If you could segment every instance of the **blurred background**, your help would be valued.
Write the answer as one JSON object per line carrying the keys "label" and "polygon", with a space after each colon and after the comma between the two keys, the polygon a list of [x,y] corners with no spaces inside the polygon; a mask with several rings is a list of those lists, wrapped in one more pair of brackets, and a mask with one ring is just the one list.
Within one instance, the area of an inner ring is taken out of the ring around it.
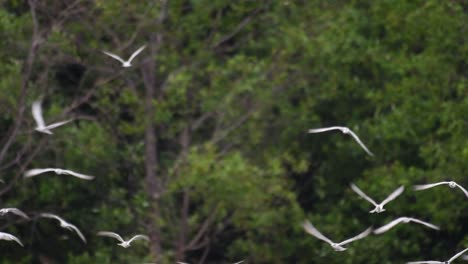
{"label": "blurred background", "polygon": [[[418,192],[412,191],[412,185],[452,180],[468,188],[468,101],[467,68],[468,5],[466,1],[417,0],[293,1],[163,0],[159,1],[69,0],[2,0],[0,6],[0,173],[0,205],[21,208],[33,219],[27,222],[9,214],[0,218],[0,231],[18,236],[25,245],[24,249],[14,242],[0,241],[0,263],[174,263],[178,261],[209,264],[232,263],[245,259],[247,263],[401,263],[419,260],[445,260],[468,246],[468,202],[462,191],[445,186]],[[329,238],[338,242],[360,233],[369,226],[379,227],[400,216],[412,216],[442,227],[439,232],[416,224],[400,225],[379,236],[371,236],[348,245],[348,251],[339,252],[303,231],[301,222],[307,219]],[[35,132],[30,103],[41,97],[45,123],[71,118],[76,120],[47,135]],[[353,182],[379,203],[401,184],[407,189],[380,214],[367,213],[374,207],[348,188]],[[22,173],[29,168],[60,167],[97,177],[91,182],[64,175],[46,174],[25,180]],[[376,157],[369,157],[352,138],[339,132],[308,134],[308,129],[336,125],[345,125],[357,133]],[[117,246],[117,240],[95,236],[99,230],[116,231],[126,238],[139,233],[149,235],[151,242],[135,241],[128,250]],[[87,244],[55,222],[37,217],[40,212],[56,213],[80,228],[88,240]],[[136,57],[129,69],[101,52],[108,51],[126,58],[144,44],[146,48]]]}

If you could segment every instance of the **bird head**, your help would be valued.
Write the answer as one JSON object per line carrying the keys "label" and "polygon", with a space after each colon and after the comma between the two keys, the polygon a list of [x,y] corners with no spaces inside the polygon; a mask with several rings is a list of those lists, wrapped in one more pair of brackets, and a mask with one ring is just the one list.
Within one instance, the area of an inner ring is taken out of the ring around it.
{"label": "bird head", "polygon": [[343,247],[336,243],[332,243],[334,244],[331,244],[332,248],[336,251],[344,251],[347,249]]}
{"label": "bird head", "polygon": [[450,188],[454,188],[458,185],[453,181],[450,181],[448,184]]}
{"label": "bird head", "polygon": [[53,171],[57,174],[59,174],[59,175],[64,173],[65,172],[61,169],[56,169]]}
{"label": "bird head", "polygon": [[131,245],[126,241],[119,243],[118,245],[124,248],[127,248]]}
{"label": "bird head", "polygon": [[133,66],[129,63],[131,62],[125,62],[122,64],[122,68],[123,67],[127,68]]}

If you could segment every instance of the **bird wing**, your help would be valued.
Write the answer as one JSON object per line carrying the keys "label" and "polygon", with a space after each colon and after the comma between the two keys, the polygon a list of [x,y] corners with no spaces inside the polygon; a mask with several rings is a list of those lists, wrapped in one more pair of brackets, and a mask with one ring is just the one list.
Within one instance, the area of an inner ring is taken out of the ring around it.
{"label": "bird wing", "polygon": [[246,260],[244,260],[240,261],[232,264],[239,264],[244,262]]}
{"label": "bird wing", "polygon": [[356,236],[341,242],[337,245],[342,246],[349,243],[354,241],[357,240],[361,239],[369,235],[372,231],[372,227],[370,227],[365,230],[365,231],[361,233]]}
{"label": "bird wing", "polygon": [[303,222],[303,225],[302,225],[306,232],[314,236],[319,239],[324,241],[330,244],[333,244],[333,242],[322,234],[307,220]]}
{"label": "bird wing", "polygon": [[368,154],[371,156],[375,156],[374,155],[364,144],[355,133],[351,130],[349,130],[350,135],[355,139],[355,140],[366,152]]}
{"label": "bird wing", "polygon": [[418,219],[412,218],[410,218],[411,221],[424,225],[428,227],[436,230],[440,230],[440,228],[439,227],[432,224]]}
{"label": "bird wing", "polygon": [[450,182],[445,181],[443,182],[436,183],[430,184],[420,185],[416,185],[414,186],[414,190],[416,190],[416,191],[428,189],[433,187],[441,185],[447,184]]}
{"label": "bird wing", "polygon": [[417,261],[413,262],[407,262],[407,264],[442,264],[445,262],[435,261]]}
{"label": "bird wing", "polygon": [[34,101],[32,105],[32,110],[33,118],[34,118],[37,125],[37,127],[45,127],[45,122],[42,115],[41,100],[36,100],[38,101]]}
{"label": "bird wing", "polygon": [[46,218],[50,218],[55,219],[61,222],[61,223],[65,223],[68,224],[65,220],[58,216],[50,213],[42,213],[38,216]]}
{"label": "bird wing", "polygon": [[354,184],[352,182],[351,185],[350,184],[352,190],[357,193],[357,194],[371,203],[375,206],[379,206],[378,205],[373,199],[368,196]]}
{"label": "bird wing", "polygon": [[374,234],[380,234],[385,232],[392,228],[396,225],[403,221],[403,220],[408,219],[405,217],[400,217],[381,227],[375,230],[374,229]]}
{"label": "bird wing", "polygon": [[121,242],[124,242],[123,238],[118,234],[113,232],[105,231],[101,231],[96,234],[100,236],[105,236],[117,239],[118,240]]}
{"label": "bird wing", "polygon": [[[450,263],[457,258],[462,255],[466,252],[468,251],[468,248],[465,249],[461,251],[455,255],[450,259],[447,261]],[[464,257],[466,257],[465,255]]]}
{"label": "bird wing", "polygon": [[63,170],[64,173],[80,178],[86,180],[93,180],[94,178],[94,176],[87,175],[74,172],[70,170]]}
{"label": "bird wing", "polygon": [[143,239],[149,241],[149,237],[145,235],[139,235],[141,234],[137,235],[136,235],[129,240],[128,242],[130,243],[135,240],[139,240]]}
{"label": "bird wing", "polygon": [[126,62],[125,61],[117,55],[114,54],[109,52],[103,51],[102,51],[103,53],[121,62],[122,64]]}
{"label": "bird wing", "polygon": [[143,45],[143,46],[139,48],[139,49],[134,52],[128,60],[129,63],[131,63],[131,62],[139,53],[145,49],[146,45]]}
{"label": "bird wing", "polygon": [[5,209],[1,209],[0,211],[5,210],[6,213],[12,213],[22,217],[26,219],[30,219],[24,212],[16,208],[3,208]]}
{"label": "bird wing", "polygon": [[15,241],[16,242],[22,246],[24,247],[24,246],[20,240],[16,237],[10,234],[2,232],[0,232],[0,239],[3,240]]}
{"label": "bird wing", "polygon": [[47,172],[54,171],[54,169],[52,168],[46,168],[42,169],[33,169],[25,171],[24,176],[25,177],[31,177]]}
{"label": "bird wing", "polygon": [[404,190],[404,186],[401,186],[398,188],[387,197],[381,204],[382,206],[393,200],[401,194]]}
{"label": "bird wing", "polygon": [[74,120],[70,119],[69,120],[58,122],[51,124],[47,125],[44,129],[50,130],[68,123]]}
{"label": "bird wing", "polygon": [[461,186],[461,185],[456,183],[456,186],[464,192],[468,199],[468,191]]}
{"label": "bird wing", "polygon": [[309,129],[308,132],[311,133],[320,133],[329,131],[334,130],[342,130],[343,127],[336,126],[332,126],[332,127],[323,128]]}
{"label": "bird wing", "polygon": [[67,225],[75,231],[82,240],[83,241],[86,243],[87,242],[85,237],[84,236],[81,232],[75,225],[68,223]]}

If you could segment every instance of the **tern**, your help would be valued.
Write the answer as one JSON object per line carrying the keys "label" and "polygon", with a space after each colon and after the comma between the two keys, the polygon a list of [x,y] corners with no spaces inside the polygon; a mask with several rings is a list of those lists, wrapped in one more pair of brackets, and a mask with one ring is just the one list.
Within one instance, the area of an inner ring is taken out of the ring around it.
{"label": "tern", "polygon": [[463,191],[467,198],[468,198],[468,191],[465,189],[460,185],[453,181],[445,181],[441,182],[432,184],[420,185],[416,185],[414,186],[414,190],[418,191],[428,189],[436,186],[443,185],[447,185],[451,188],[453,188],[457,187],[461,189]]}
{"label": "tern", "polygon": [[5,214],[10,213],[20,216],[28,220],[30,219],[24,212],[16,208],[2,208],[4,209],[0,209],[0,216],[4,216]]}
{"label": "tern", "polygon": [[54,172],[59,175],[64,174],[69,175],[85,180],[93,180],[95,176],[91,176],[78,173],[74,172],[70,170],[67,170],[55,168],[40,168],[38,169],[34,169],[28,170],[24,173],[24,177],[29,178],[27,177],[32,177],[43,173],[50,172]]}
{"label": "tern", "polygon": [[65,220],[58,216],[53,214],[47,213],[42,213],[41,212],[40,217],[49,218],[55,219],[59,221],[61,227],[77,233],[80,238],[82,239],[82,241],[86,243],[86,239],[85,238],[81,232],[76,226],[65,221]]}
{"label": "tern", "polygon": [[421,224],[433,229],[437,230],[441,229],[439,227],[427,222],[422,221],[414,218],[408,217],[400,217],[383,226],[379,228],[374,231],[374,234],[381,234],[387,231],[395,226],[400,223],[406,223],[413,222]]}
{"label": "tern", "polygon": [[19,244],[24,247],[24,246],[18,238],[8,233],[0,232],[0,240],[4,240],[13,241],[17,242]]}
{"label": "tern", "polygon": [[343,134],[347,134],[351,135],[358,144],[365,150],[368,155],[373,156],[375,155],[370,151],[369,150],[359,138],[352,130],[346,127],[340,126],[331,126],[333,127],[321,128],[313,129],[309,129],[308,133],[318,133],[325,132],[333,130],[340,130]]}
{"label": "tern", "polygon": [[47,125],[45,125],[45,122],[42,115],[41,100],[38,100],[33,102],[32,106],[32,110],[33,118],[34,118],[37,125],[35,129],[36,131],[50,135],[54,133],[50,130],[63,125],[72,121],[71,119]]}
{"label": "tern", "polygon": [[319,232],[309,221],[304,221],[303,223],[303,227],[307,233],[308,233],[314,236],[319,239],[324,241],[331,245],[332,248],[336,251],[343,251],[347,249],[341,246],[345,245],[356,240],[357,240],[361,239],[369,235],[372,231],[372,227],[370,227],[363,232],[354,237],[351,238],[346,240],[339,243],[336,243],[332,241]]}
{"label": "tern", "polygon": [[149,237],[148,236],[139,234],[134,236],[130,239],[126,241],[118,234],[113,232],[105,231],[101,231],[96,234],[100,236],[105,236],[109,237],[114,238],[120,241],[121,243],[117,244],[120,246],[124,248],[126,248],[130,247],[131,242],[135,240],[139,240],[143,239],[149,241]]}
{"label": "tern", "polygon": [[146,46],[144,45],[134,52],[127,61],[124,61],[122,58],[115,54],[109,52],[103,51],[103,53],[121,62],[123,67],[127,68],[132,66],[131,63],[131,62]]}
{"label": "tern", "polygon": [[[457,258],[461,256],[463,254],[468,251],[468,248],[465,249],[458,253],[448,260],[446,261],[423,261],[407,262],[407,264],[449,264]],[[467,259],[465,257],[464,255],[463,259]]]}
{"label": "tern", "polygon": [[380,213],[386,211],[383,207],[386,204],[398,197],[404,190],[404,186],[401,186],[394,191],[383,201],[379,204],[378,204],[372,199],[368,196],[355,185],[351,183],[351,189],[354,191],[363,198],[371,203],[376,207],[372,210],[368,212],[371,213]]}

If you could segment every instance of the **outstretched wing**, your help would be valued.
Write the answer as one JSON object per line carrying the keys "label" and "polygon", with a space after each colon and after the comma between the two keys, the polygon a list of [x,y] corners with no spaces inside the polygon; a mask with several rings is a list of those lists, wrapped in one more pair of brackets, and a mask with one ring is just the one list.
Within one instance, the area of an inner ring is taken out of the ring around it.
{"label": "outstretched wing", "polygon": [[118,234],[113,232],[105,231],[101,231],[97,233],[98,234],[96,235],[103,236],[114,238],[120,241],[120,242],[124,242],[123,238]]}
{"label": "outstretched wing", "polygon": [[306,232],[314,236],[319,239],[324,241],[330,244],[333,244],[333,242],[322,234],[307,220],[305,221],[304,221],[302,225]]}
{"label": "outstretched wing", "polygon": [[22,211],[16,208],[3,208],[5,209],[0,209],[0,212],[7,213],[11,213],[22,217],[29,220],[30,218]]}
{"label": "outstretched wing", "polygon": [[[462,255],[466,252],[468,251],[468,248],[467,248],[463,250],[452,257],[448,262],[450,263],[457,258]],[[466,257],[465,255],[464,257]]]}
{"label": "outstretched wing", "polygon": [[2,232],[0,232],[0,240],[4,240],[13,241],[17,242],[19,244],[24,247],[24,246],[20,240],[16,237],[10,234]]}
{"label": "outstretched wing", "polygon": [[135,236],[131,238],[128,242],[130,243],[135,240],[143,240],[141,239],[149,241],[149,237],[145,235],[135,235]]}
{"label": "outstretched wing", "polygon": [[45,122],[42,115],[41,100],[36,100],[38,101],[34,101],[32,105],[32,110],[33,118],[34,118],[37,125],[37,127],[45,127]]}
{"label": "outstretched wing", "polygon": [[45,168],[43,169],[33,169],[25,171],[24,176],[25,177],[31,177],[47,172],[55,171],[54,170],[53,168]]}
{"label": "outstretched wing", "polygon": [[128,60],[129,63],[131,63],[131,62],[139,53],[145,49],[146,45],[143,45],[143,46],[139,48],[139,49],[134,52]]}
{"label": "outstretched wing", "polygon": [[373,199],[368,196],[354,184],[352,182],[350,186],[353,191],[357,193],[357,194],[371,203],[375,206],[379,206],[378,205]]}
{"label": "outstretched wing", "polygon": [[413,262],[407,262],[407,264],[442,264],[445,262],[435,261],[417,261]]}
{"label": "outstretched wing", "polygon": [[436,230],[440,230],[440,228],[439,227],[432,224],[418,219],[412,218],[410,218],[411,221],[424,225],[428,227]]}
{"label": "outstretched wing", "polygon": [[342,127],[337,126],[334,126],[325,128],[309,129],[308,132],[311,133],[320,133],[329,131],[334,130],[341,130],[344,128]]}
{"label": "outstretched wing", "polygon": [[74,120],[70,119],[69,120],[58,122],[51,124],[48,125],[44,128],[50,130],[68,123]]}
{"label": "outstretched wing", "polygon": [[460,184],[456,184],[457,187],[463,191],[467,198],[468,198],[468,191],[461,186]]}
{"label": "outstretched wing", "polygon": [[121,62],[122,64],[126,62],[125,61],[117,55],[114,54],[109,52],[103,51],[102,51],[103,53]]}
{"label": "outstretched wing", "polygon": [[381,204],[382,206],[393,200],[400,195],[401,195],[401,194],[404,190],[404,186],[401,186],[398,188],[387,197]]}
{"label": "outstretched wing", "polygon": [[75,225],[68,223],[68,226],[74,230],[82,240],[85,244],[87,242],[85,237],[84,236],[81,232]]}
{"label": "outstretched wing", "polygon": [[337,245],[342,246],[349,243],[354,241],[357,240],[361,239],[369,235],[372,231],[372,227],[369,227],[363,232],[354,237],[341,242]]}
{"label": "outstretched wing", "polygon": [[416,191],[428,189],[436,186],[447,184],[449,184],[449,182],[445,181],[443,182],[436,183],[432,184],[419,185],[415,185],[414,187],[414,191],[415,189]]}
{"label": "outstretched wing", "polygon": [[409,218],[404,217],[400,217],[381,227],[375,230],[374,229],[374,234],[381,234],[387,231],[392,228],[396,225],[403,221],[404,220]]}
{"label": "outstretched wing", "polygon": [[364,144],[355,133],[351,130],[349,130],[349,133],[360,146],[365,150],[368,155],[373,156],[374,156],[374,155]]}
{"label": "outstretched wing", "polygon": [[64,173],[80,178],[86,180],[93,180],[94,178],[94,176],[87,175],[74,172],[70,170],[63,170]]}

